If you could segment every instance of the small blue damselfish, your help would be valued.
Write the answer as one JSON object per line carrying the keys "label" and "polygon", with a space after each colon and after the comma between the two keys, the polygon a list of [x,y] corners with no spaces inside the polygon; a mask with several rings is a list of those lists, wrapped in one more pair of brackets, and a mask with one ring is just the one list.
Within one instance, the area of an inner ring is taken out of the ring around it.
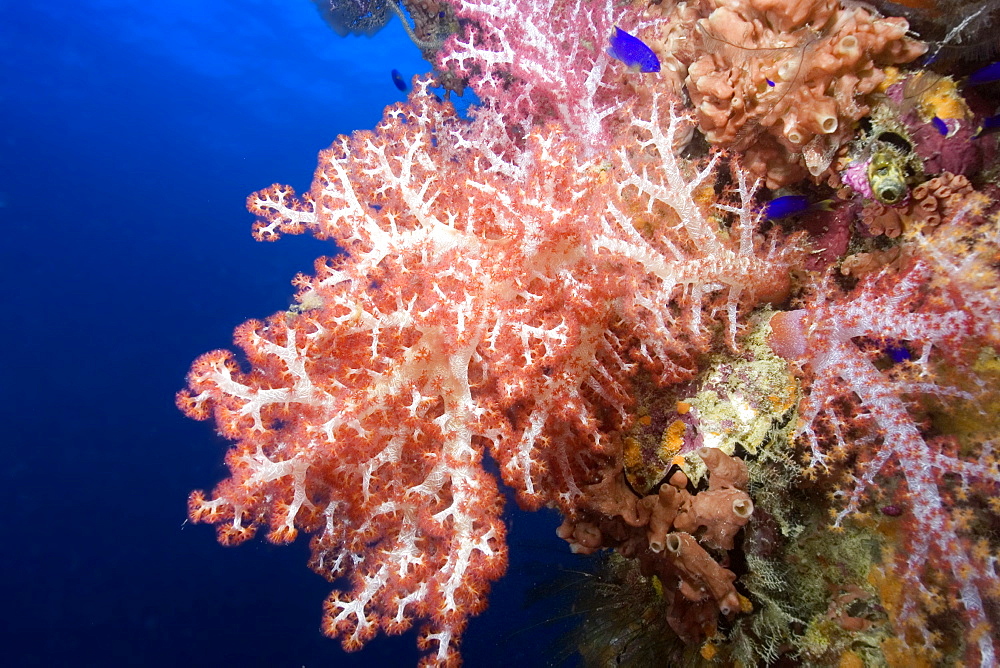
{"label": "small blue damselfish", "polygon": [[608,54],[631,68],[636,68],[641,72],[648,73],[659,72],[661,68],[660,61],[652,49],[639,39],[633,36],[616,26],[614,35],[610,36],[610,46],[607,50]]}
{"label": "small blue damselfish", "polygon": [[978,137],[991,134],[1000,131],[1000,114],[997,114],[984,118],[973,137]]}
{"label": "small blue damselfish", "polygon": [[787,217],[804,213],[813,208],[819,208],[830,211],[832,200],[825,200],[818,202],[814,202],[808,197],[801,195],[787,195],[770,200],[764,204],[764,210],[765,218],[769,220],[776,220]]}
{"label": "small blue damselfish", "polygon": [[979,69],[971,74],[966,81],[966,85],[972,86],[995,82],[1000,80],[1000,62],[995,62]]}
{"label": "small blue damselfish", "polygon": [[403,92],[406,92],[408,86],[405,80],[400,72],[396,69],[391,69],[391,77],[393,82],[397,89]]}

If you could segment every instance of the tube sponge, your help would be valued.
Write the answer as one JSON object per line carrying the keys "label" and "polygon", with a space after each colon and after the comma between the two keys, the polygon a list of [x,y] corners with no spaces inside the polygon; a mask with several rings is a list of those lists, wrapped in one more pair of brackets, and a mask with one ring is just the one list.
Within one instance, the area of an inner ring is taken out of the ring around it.
{"label": "tube sponge", "polygon": [[837,150],[852,136],[854,123],[869,111],[869,97],[885,79],[884,67],[913,60],[925,51],[925,45],[906,36],[908,25],[903,18],[883,18],[858,5],[843,7],[835,0],[700,0],[687,4],[695,7],[699,18],[691,29],[691,39],[700,42],[702,47],[688,64],[685,86],[698,113],[699,126],[710,143],[745,152],[744,165],[766,179],[768,188],[778,188],[810,174],[818,179],[827,171]]}

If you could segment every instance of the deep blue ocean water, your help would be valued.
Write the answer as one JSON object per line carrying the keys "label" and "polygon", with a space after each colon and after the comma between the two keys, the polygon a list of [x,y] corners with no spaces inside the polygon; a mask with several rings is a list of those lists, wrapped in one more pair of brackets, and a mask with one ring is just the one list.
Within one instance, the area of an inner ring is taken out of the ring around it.
{"label": "deep blue ocean water", "polygon": [[[0,666],[411,666],[417,658],[414,633],[376,641],[360,653],[348,655],[317,630],[328,583],[307,569],[305,541],[278,549],[260,538],[236,548],[221,547],[211,527],[184,525],[187,494],[193,488],[210,488],[226,474],[222,462],[226,445],[208,424],[187,420],[173,406],[190,362],[204,351],[228,346],[234,325],[287,308],[292,292],[289,280],[333,247],[310,238],[288,237],[273,245],[253,242],[244,201],[249,193],[275,182],[307,188],[319,152],[339,134],[374,126],[384,106],[404,98],[389,78],[393,67],[408,78],[429,68],[395,19],[376,37],[336,37],[308,0],[172,0],[168,2],[86,1],[0,3],[0,271],[3,289],[0,337],[0,507],[4,513],[0,550]],[[510,511],[511,572],[493,589],[489,611],[472,620],[462,649],[468,666],[546,666],[547,645],[559,635],[552,619],[565,611],[546,602],[525,606],[528,587],[552,578],[558,563],[577,564],[554,534],[558,519],[552,514],[527,515]]]}

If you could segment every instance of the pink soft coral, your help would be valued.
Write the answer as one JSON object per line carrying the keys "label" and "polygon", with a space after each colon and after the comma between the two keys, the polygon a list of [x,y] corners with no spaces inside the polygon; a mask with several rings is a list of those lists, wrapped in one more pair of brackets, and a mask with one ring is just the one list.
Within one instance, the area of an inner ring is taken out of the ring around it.
{"label": "pink soft coral", "polygon": [[[996,649],[988,630],[991,626],[986,597],[993,596],[1000,585],[995,558],[975,547],[969,529],[972,508],[960,500],[976,490],[993,497],[1000,488],[1000,476],[992,442],[973,444],[963,452],[950,439],[933,437],[916,397],[935,396],[947,401],[976,399],[977,388],[957,389],[937,380],[942,364],[970,371],[979,345],[996,344],[995,323],[1000,317],[1000,302],[984,303],[980,293],[963,298],[960,274],[938,276],[927,262],[917,261],[899,272],[888,270],[866,277],[851,295],[831,301],[818,295],[805,309],[778,313],[772,319],[772,346],[778,354],[802,364],[808,370],[808,392],[802,406],[799,431],[807,447],[807,460],[814,473],[834,469],[848,457],[853,463],[845,488],[834,494],[844,506],[834,517],[835,528],[860,511],[871,497],[889,497],[894,513],[906,508],[905,555],[898,566],[907,593],[895,620],[922,633],[922,645],[932,653],[938,637],[926,629],[921,607],[929,607],[938,595],[929,585],[931,570],[947,572],[951,598],[963,612],[970,632],[968,639],[982,666],[996,665]],[[893,368],[864,346],[863,340],[912,349],[916,359]]]}

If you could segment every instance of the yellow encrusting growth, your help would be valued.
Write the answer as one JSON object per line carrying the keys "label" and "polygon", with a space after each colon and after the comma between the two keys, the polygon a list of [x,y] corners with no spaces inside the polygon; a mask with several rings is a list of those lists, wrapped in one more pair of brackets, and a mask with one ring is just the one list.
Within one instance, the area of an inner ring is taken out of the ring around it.
{"label": "yellow encrusting growth", "polygon": [[658,455],[661,461],[666,463],[672,461],[673,457],[680,451],[683,444],[687,426],[682,420],[674,420],[664,431],[661,440]]}
{"label": "yellow encrusting growth", "polygon": [[928,121],[935,117],[945,120],[966,120],[972,117],[971,112],[958,90],[956,82],[950,77],[944,77],[928,71],[922,71],[915,77],[917,81],[915,85],[923,89],[919,95],[917,105],[922,118]]}
{"label": "yellow encrusting growth", "polygon": [[632,436],[629,436],[624,439],[623,458],[623,463],[627,469],[637,469],[643,465],[640,441]]}

